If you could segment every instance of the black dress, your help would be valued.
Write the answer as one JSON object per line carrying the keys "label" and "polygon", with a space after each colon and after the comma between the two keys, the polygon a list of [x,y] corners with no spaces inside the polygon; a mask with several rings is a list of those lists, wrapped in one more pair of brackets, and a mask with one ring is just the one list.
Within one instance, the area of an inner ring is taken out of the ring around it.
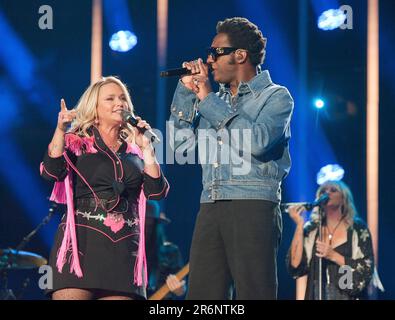
{"label": "black dress", "polygon": [[[124,141],[117,153],[112,152],[105,144],[96,128],[92,127],[89,131],[91,135],[91,146],[87,148],[87,144],[81,143],[81,138],[72,133],[66,134],[66,152],[79,174],[73,169],[73,185],[75,216],[75,225],[78,247],[80,264],[83,274],[81,278],[70,272],[70,262],[72,258],[69,253],[61,274],[56,266],[57,254],[62,242],[66,220],[66,216],[63,217],[55,237],[55,242],[50,255],[49,263],[53,270],[53,289],[47,291],[47,293],[66,288],[100,289],[122,293],[139,298],[146,298],[145,285],[137,286],[134,282],[134,270],[140,234],[140,224],[138,212],[139,196],[142,188],[147,199],[159,200],[167,194],[168,184],[162,173],[159,178],[152,178],[143,171],[144,163],[137,155],[130,152],[128,144]],[[66,177],[68,168],[64,156],[57,158],[50,158],[46,152],[44,157],[42,174],[44,178],[54,181],[61,181]],[[99,199],[99,204],[93,197],[94,192]]]}
{"label": "black dress", "polygon": [[[374,269],[374,261],[371,236],[367,227],[363,221],[359,219],[355,219],[353,225],[348,228],[347,233],[347,241],[333,249],[345,258],[345,265],[349,267],[352,272],[352,278],[346,279],[346,270],[342,270],[338,264],[326,259],[322,258],[322,300],[353,300],[366,298],[366,293],[368,285],[371,281]],[[307,284],[305,296],[305,300],[318,300],[319,296],[319,258],[315,255],[316,251],[316,245],[315,243],[318,238],[318,228],[316,223],[308,222],[304,229],[304,244],[302,260],[300,264],[297,268],[293,268],[290,262],[290,250],[287,256],[287,263],[288,271],[294,279],[307,275]]]}

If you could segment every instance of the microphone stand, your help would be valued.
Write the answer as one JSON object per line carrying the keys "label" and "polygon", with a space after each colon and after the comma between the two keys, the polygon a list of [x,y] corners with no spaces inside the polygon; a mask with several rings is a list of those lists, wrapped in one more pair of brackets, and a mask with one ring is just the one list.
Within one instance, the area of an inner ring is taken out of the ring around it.
{"label": "microphone stand", "polygon": [[[319,267],[318,265],[319,270],[318,271],[319,275],[318,284],[318,300],[322,300],[322,293],[323,289],[322,278],[322,257],[319,257],[319,262],[318,260]],[[324,212],[321,205],[320,204],[318,212],[319,218],[319,224],[318,229],[319,235],[319,241],[323,241],[322,229],[323,227]]]}
{"label": "microphone stand", "polygon": [[16,253],[16,254],[24,248],[31,239],[43,226],[49,222],[55,212],[55,210],[58,206],[57,203],[53,202],[50,202],[50,206],[48,214],[41,222],[37,227],[26,236],[25,236],[15,249]]}
{"label": "microphone stand", "polygon": [[[319,257],[318,266],[318,300],[322,300],[322,257]],[[319,241],[322,241],[322,210],[323,209],[319,208],[319,224],[318,229],[319,235]]]}
{"label": "microphone stand", "polygon": [[[317,199],[312,203],[303,202],[297,203],[288,203],[280,205],[281,210],[288,212],[288,207],[296,205],[303,205],[306,209],[308,211],[312,210],[314,207],[318,206],[318,235],[319,241],[322,241],[322,228],[324,212],[322,206],[328,202],[329,198],[328,194],[324,193]],[[322,259],[323,258],[319,257],[318,264],[318,272],[319,276],[318,281],[318,300],[322,300]],[[314,293],[314,299],[316,296],[315,291]]]}

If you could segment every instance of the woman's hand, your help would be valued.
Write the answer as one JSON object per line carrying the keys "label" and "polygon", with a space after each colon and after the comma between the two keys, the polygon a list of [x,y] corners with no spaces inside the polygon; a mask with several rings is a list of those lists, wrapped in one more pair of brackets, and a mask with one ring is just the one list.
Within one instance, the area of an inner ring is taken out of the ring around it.
{"label": "woman's hand", "polygon": [[77,113],[76,110],[67,110],[67,108],[64,99],[61,99],[60,111],[58,115],[58,120],[56,129],[50,144],[48,148],[48,155],[53,158],[57,158],[63,155],[65,142],[64,139],[64,135],[66,131],[68,126],[75,118]]}
{"label": "woman's hand", "polygon": [[157,160],[155,155],[155,151],[153,147],[150,139],[141,132],[138,128],[144,128],[150,131],[151,127],[145,120],[142,120],[140,116],[135,118],[138,120],[137,127],[133,127],[135,135],[135,142],[143,152],[144,166],[144,172],[153,178],[159,178],[161,174],[160,168]]}
{"label": "woman's hand", "polygon": [[305,207],[302,205],[298,205],[294,206],[291,206],[288,208],[288,212],[290,217],[296,224],[297,225],[304,225],[304,219],[302,215],[301,214],[305,211]]}
{"label": "woman's hand", "polygon": [[60,131],[64,132],[68,129],[67,128],[76,117],[77,113],[76,110],[68,110],[65,103],[64,99],[61,99],[61,103],[60,107],[61,109],[58,115],[58,120],[57,127]]}
{"label": "woman's hand", "polygon": [[321,258],[325,258],[329,260],[333,260],[333,256],[334,252],[333,248],[327,243],[317,240],[316,243],[316,256]]}
{"label": "woman's hand", "polygon": [[146,128],[144,129],[149,130],[151,129],[151,127],[146,121],[141,119],[141,117],[136,117],[137,121],[138,119],[137,128],[135,127],[133,128],[135,135],[135,143],[143,150],[147,148],[151,143],[150,139],[144,135],[145,134],[138,129],[139,128]]}
{"label": "woman's hand", "polygon": [[345,257],[337,252],[327,243],[317,240],[316,243],[316,256],[322,258],[324,258],[333,262],[341,266],[345,265]]}

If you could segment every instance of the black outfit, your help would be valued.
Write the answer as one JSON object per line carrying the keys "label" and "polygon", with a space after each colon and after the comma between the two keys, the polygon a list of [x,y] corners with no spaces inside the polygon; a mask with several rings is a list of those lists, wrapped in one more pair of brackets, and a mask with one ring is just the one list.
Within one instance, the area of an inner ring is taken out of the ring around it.
{"label": "black outfit", "polygon": [[[56,256],[63,239],[66,216],[62,218],[55,239],[55,244],[51,252],[49,263],[53,269],[53,288],[48,293],[64,288],[100,289],[118,292],[137,297],[145,298],[146,294],[144,285],[140,287],[134,284],[134,269],[140,233],[139,224],[138,207],[139,195],[142,187],[147,198],[157,200],[165,196],[168,187],[167,182],[163,175],[158,178],[152,178],[144,172],[144,162],[138,156],[127,151],[128,144],[124,142],[116,153],[112,152],[105,144],[96,128],[92,127],[89,131],[94,139],[93,147],[97,152],[87,152],[82,149],[81,154],[72,151],[66,146],[66,152],[78,171],[100,199],[100,205],[97,206],[92,192],[89,187],[73,169],[73,184],[76,230],[80,264],[83,274],[83,278],[78,278],[74,273],[70,273],[70,256],[59,274],[56,264]],[[70,169],[63,156],[56,158],[50,158],[46,152],[44,159],[44,169],[42,176],[50,180],[63,180]],[[72,133],[67,133],[74,135],[74,140],[79,138]]]}
{"label": "black outfit", "polygon": [[[341,288],[342,284],[345,284],[345,272],[340,272],[340,266],[329,260],[322,258],[322,300],[351,300],[360,299],[366,297],[366,289],[372,278],[374,267],[374,261],[371,237],[370,233],[366,225],[359,219],[355,219],[354,224],[347,229],[347,240],[348,241],[334,248],[334,250],[345,257],[345,265],[352,268],[352,288]],[[287,265],[289,272],[295,279],[304,275],[308,275],[305,297],[306,300],[318,300],[319,296],[318,292],[319,288],[319,258],[315,255],[316,249],[315,243],[318,239],[318,223],[308,222],[304,229],[304,245],[302,261],[297,268],[293,268],[290,262],[290,251],[287,257]]]}
{"label": "black outfit", "polygon": [[191,247],[189,287],[186,299],[197,300],[204,298],[210,300],[219,299],[223,300],[233,298],[232,285],[234,281],[237,300],[277,299],[277,277],[273,276],[277,271],[276,259],[282,228],[281,214],[278,205],[272,202],[263,200],[222,200],[211,204],[202,203],[197,219]]}

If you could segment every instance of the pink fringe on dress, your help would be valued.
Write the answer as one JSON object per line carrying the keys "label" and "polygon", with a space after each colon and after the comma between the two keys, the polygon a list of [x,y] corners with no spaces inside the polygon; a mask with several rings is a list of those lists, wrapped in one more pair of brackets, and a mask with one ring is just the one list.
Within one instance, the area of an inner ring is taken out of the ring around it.
{"label": "pink fringe on dress", "polygon": [[49,200],[61,204],[66,204],[67,202],[66,194],[65,189],[65,181],[59,181],[54,183],[54,186]]}
{"label": "pink fringe on dress", "polygon": [[86,153],[97,153],[97,151],[94,147],[94,142],[95,142],[93,134],[90,138],[86,137],[82,138],[84,142]]}
{"label": "pink fringe on dress", "polygon": [[[72,174],[70,169],[64,181],[59,181],[55,182],[50,198],[51,201],[62,204],[67,204],[67,212],[66,225],[62,242],[57,254],[57,260],[56,265],[60,274],[62,271],[63,267],[67,260],[67,252],[71,251],[70,273],[74,272],[80,279],[83,275],[78,256],[78,250],[75,226],[75,219],[73,195],[72,178]],[[67,163],[71,162],[65,152],[64,157]],[[41,172],[45,169],[43,164],[39,166]]]}
{"label": "pink fringe on dress", "polygon": [[66,148],[73,152],[76,156],[80,156],[85,150],[85,153],[97,153],[97,151],[94,147],[94,136],[88,137],[81,137],[75,134],[71,133],[65,135],[65,142]]}
{"label": "pink fringe on dress", "polygon": [[[143,188],[142,188],[140,192],[138,208],[139,220],[139,242],[138,253],[134,269],[134,283],[141,287],[143,284],[147,287],[147,265],[145,247],[145,232],[144,234],[145,226],[146,204],[146,199]],[[135,144],[128,143],[126,153],[131,153],[136,154],[139,158],[143,160],[143,153],[139,147]]]}
{"label": "pink fringe on dress", "polygon": [[[83,277],[82,269],[81,269],[79,260],[78,251],[78,247],[76,235],[75,222],[74,203],[73,199],[72,176],[70,171],[69,171],[64,181],[63,185],[63,190],[66,195],[67,211],[66,227],[65,228],[63,240],[59,250],[58,251],[56,265],[60,274],[62,271],[63,267],[66,262],[67,258],[67,252],[71,251],[70,273],[75,273],[79,278]],[[58,188],[62,187],[60,184]]]}
{"label": "pink fringe on dress", "polygon": [[76,155],[76,156],[80,156],[82,154],[84,143],[82,137],[77,136],[79,135],[74,134],[70,133],[72,134],[66,134],[65,137],[65,145],[67,149],[68,149]]}
{"label": "pink fringe on dress", "polygon": [[145,226],[146,204],[146,198],[142,189],[140,193],[138,210],[139,218],[139,224],[140,230],[139,239],[138,254],[134,269],[134,283],[141,287],[144,284],[146,288],[147,284],[147,265],[145,247],[145,232],[144,234]]}
{"label": "pink fringe on dress", "polygon": [[135,154],[139,156],[139,158],[143,160],[143,152],[141,150],[136,144],[128,143],[127,146],[126,153],[131,153]]}

